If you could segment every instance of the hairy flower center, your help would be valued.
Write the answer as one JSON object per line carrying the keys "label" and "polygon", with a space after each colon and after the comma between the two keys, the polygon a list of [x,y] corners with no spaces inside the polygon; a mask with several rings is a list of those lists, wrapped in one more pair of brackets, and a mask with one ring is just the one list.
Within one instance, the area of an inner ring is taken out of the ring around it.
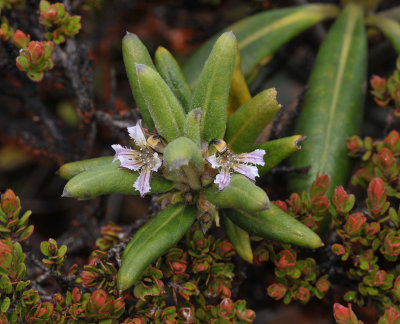
{"label": "hairy flower center", "polygon": [[140,154],[137,159],[139,161],[144,165],[142,166],[149,169],[153,169],[158,164],[159,158],[154,155],[155,153],[149,150],[140,148]]}
{"label": "hairy flower center", "polygon": [[225,168],[230,169],[228,170],[233,171],[235,165],[239,164],[240,162],[236,155],[229,152],[230,153],[225,153],[217,157],[216,160],[217,163]]}

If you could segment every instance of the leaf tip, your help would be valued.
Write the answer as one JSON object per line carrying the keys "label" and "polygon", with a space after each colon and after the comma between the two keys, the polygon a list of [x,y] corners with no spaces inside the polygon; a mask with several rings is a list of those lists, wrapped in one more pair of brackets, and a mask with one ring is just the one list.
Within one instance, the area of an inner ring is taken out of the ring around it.
{"label": "leaf tip", "polygon": [[262,211],[269,210],[270,208],[270,202],[268,199],[267,202],[265,204],[264,209],[263,207]]}
{"label": "leaf tip", "polygon": [[197,108],[193,110],[193,114],[196,121],[199,122],[201,118],[201,114],[202,112],[201,108]]}
{"label": "leaf tip", "polygon": [[232,30],[229,31],[224,33],[226,35],[235,39],[236,39],[236,37]]}
{"label": "leaf tip", "polygon": [[299,135],[299,137],[295,140],[294,145],[295,143],[295,147],[298,151],[299,150],[303,147],[301,147],[301,142],[305,140],[307,137],[308,136]]}
{"label": "leaf tip", "polygon": [[129,38],[137,38],[137,35],[128,31],[127,29],[125,35],[123,38],[123,40]]}
{"label": "leaf tip", "polygon": [[186,165],[188,165],[189,161],[188,159],[176,159],[178,160],[174,160],[170,165],[168,169],[169,169],[169,171],[177,170],[183,166]]}
{"label": "leaf tip", "polygon": [[67,191],[66,187],[64,187],[63,192],[61,196],[61,197],[66,198],[64,197],[68,198],[72,198],[72,195]]}
{"label": "leaf tip", "polygon": [[162,46],[158,46],[156,50],[156,53],[161,53],[159,52],[164,53],[169,51],[164,47]]}
{"label": "leaf tip", "polygon": [[139,74],[143,72],[143,71],[148,67],[144,64],[135,63],[136,73]]}

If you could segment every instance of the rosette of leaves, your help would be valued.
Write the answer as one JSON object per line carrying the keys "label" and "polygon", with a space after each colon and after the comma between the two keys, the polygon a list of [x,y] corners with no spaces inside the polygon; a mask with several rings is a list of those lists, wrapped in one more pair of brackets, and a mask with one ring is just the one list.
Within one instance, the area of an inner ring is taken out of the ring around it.
{"label": "rosette of leaves", "polygon": [[[328,174],[331,178],[332,185],[326,196],[331,197],[336,186],[345,185],[350,175],[351,162],[346,153],[345,138],[360,132],[364,98],[363,85],[366,79],[367,55],[367,32],[372,29],[383,33],[393,45],[394,50],[400,53],[400,24],[383,13],[375,11],[381,1],[357,0],[342,0],[340,6],[316,3],[264,11],[243,19],[226,28],[233,31],[238,38],[238,44],[242,57],[243,74],[247,81],[253,81],[261,69],[281,47],[302,32],[323,20],[335,19],[321,44],[309,81],[308,88],[297,125],[297,132],[307,137],[302,150],[291,157],[291,166],[296,167],[310,167],[309,172],[293,175],[289,181],[290,191],[301,192],[308,191],[317,174]],[[184,70],[190,84],[195,87],[201,68],[218,34],[203,45],[188,62]],[[387,84],[381,79],[376,79],[372,85],[380,104],[385,105],[390,100],[396,101],[396,91],[394,87],[399,76],[394,76]],[[322,232],[329,226],[329,214],[320,227]]]}
{"label": "rosette of leaves", "polygon": [[[146,48],[136,35],[128,33],[122,41],[124,61],[133,94],[144,120],[127,129],[135,142],[134,150],[115,144],[116,157],[104,157],[66,164],[60,168],[60,175],[69,180],[64,189],[64,196],[87,199],[110,193],[118,193],[135,195],[160,194],[163,209],[151,218],[133,237],[124,251],[117,281],[119,289],[126,289],[139,280],[148,266],[172,246],[178,242],[197,219],[204,231],[214,223],[223,225],[228,237],[241,257],[249,262],[253,259],[248,232],[262,237],[312,248],[321,246],[321,239],[307,227],[270,202],[265,192],[254,183],[255,177],[264,174],[282,160],[299,149],[298,143],[302,136],[298,135],[256,145],[256,140],[262,131],[280,109],[276,99],[276,90],[270,89],[263,91],[252,98],[243,77],[236,38],[232,32],[226,32],[217,39],[198,79],[196,88],[192,92],[177,62],[166,49],[160,48],[155,52],[155,66]],[[228,116],[228,101],[234,97],[242,104]]]}

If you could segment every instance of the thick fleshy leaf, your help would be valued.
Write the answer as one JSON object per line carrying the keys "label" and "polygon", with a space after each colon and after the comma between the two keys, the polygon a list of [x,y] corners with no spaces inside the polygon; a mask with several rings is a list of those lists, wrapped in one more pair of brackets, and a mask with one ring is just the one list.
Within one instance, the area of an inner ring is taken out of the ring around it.
{"label": "thick fleshy leaf", "polygon": [[171,171],[177,170],[183,166],[189,165],[190,161],[200,169],[202,169],[204,165],[203,158],[199,146],[194,143],[193,141],[186,137],[179,137],[173,141],[168,144],[165,149],[163,158],[163,162],[166,168]]}
{"label": "thick fleshy leaf", "polygon": [[192,110],[186,115],[184,127],[184,135],[195,143],[200,146],[200,128],[201,112],[201,108],[197,108]]}
{"label": "thick fleshy leaf", "polygon": [[253,263],[253,254],[251,246],[249,234],[244,230],[231,221],[225,214],[231,212],[228,210],[222,210],[220,214],[223,226],[226,234],[229,240],[233,245],[236,251],[241,258],[250,263]]}
{"label": "thick fleshy leaf", "polygon": [[257,186],[250,180],[244,176],[237,174],[232,174],[229,185],[221,191],[219,191],[218,187],[215,183],[205,190],[205,194],[208,200],[217,207],[224,208],[233,208],[242,209],[251,212],[258,212],[269,208],[269,200],[267,195],[264,190]]}
{"label": "thick fleshy leaf", "polygon": [[378,15],[369,15],[365,20],[366,25],[376,27],[382,31],[392,44],[397,53],[400,54],[400,24],[399,22],[389,18]]}
{"label": "thick fleshy leaf", "polygon": [[[227,31],[232,30],[238,39],[238,47],[240,51],[242,59],[241,63],[243,74],[247,79],[256,72],[266,58],[276,52],[285,43],[308,28],[325,19],[335,18],[340,12],[338,7],[333,5],[317,4],[313,4],[289,8],[270,10],[260,13],[242,20],[226,28]],[[203,65],[212,47],[219,35],[216,35],[199,49],[191,58],[184,68],[184,72],[191,87],[195,87]]]}
{"label": "thick fleshy leaf", "polygon": [[238,47],[237,47],[235,63],[234,69],[233,73],[229,92],[228,107],[228,117],[238,108],[245,104],[252,98],[247,84],[241,68],[241,58],[240,53]]}
{"label": "thick fleshy leaf", "polygon": [[67,180],[71,179],[71,178],[80,173],[94,168],[110,164],[113,160],[114,156],[106,156],[80,161],[70,162],[63,165],[59,168],[58,173],[61,177]]}
{"label": "thick fleshy leaf", "polygon": [[271,203],[271,208],[256,214],[246,212],[246,211],[235,209],[231,209],[227,215],[235,224],[252,234],[268,239],[275,240],[280,242],[293,244],[304,247],[311,248],[316,248],[321,247],[322,243],[318,235],[316,234],[306,226],[291,216],[282,211],[282,210],[273,203]]}
{"label": "thick fleshy leaf", "polygon": [[225,139],[229,147],[236,153],[250,151],[254,146],[254,144],[260,134],[277,113],[281,107],[277,102],[276,97],[277,92],[274,88],[262,91],[252,99],[242,106],[234,113],[229,118],[227,124],[227,129]]}
{"label": "thick fleshy leaf", "polygon": [[301,149],[299,143],[305,139],[305,137],[301,135],[293,135],[295,136],[286,137],[274,140],[268,141],[257,146],[257,148],[265,150],[264,161],[265,162],[264,166],[258,166],[259,175],[261,176],[265,174],[284,160],[293,154]]}
{"label": "thick fleshy leaf", "polygon": [[182,71],[177,62],[170,52],[166,48],[162,47],[158,47],[155,53],[155,62],[157,69],[164,80],[168,85],[172,91],[179,100],[183,107],[186,112],[188,112],[190,108],[191,99],[192,95],[191,90],[184,76]]}
{"label": "thick fleshy leaf", "polygon": [[316,177],[317,173],[330,175],[332,181],[328,196],[332,194],[335,187],[346,183],[351,166],[345,142],[346,138],[359,132],[363,108],[363,88],[366,77],[366,66],[367,46],[362,7],[355,4],[349,4],[331,28],[323,42],[319,51],[309,83],[309,89],[306,95],[296,132],[305,135],[307,139],[300,151],[293,155],[291,162],[292,167],[301,167],[312,166],[307,174],[297,174],[290,183],[292,191],[302,192],[307,190]]}
{"label": "thick fleshy leaf", "polygon": [[225,132],[227,115],[227,107],[230,85],[235,64],[236,48],[236,38],[232,32],[228,32],[221,35],[216,42],[203,68],[196,88],[193,95],[191,105],[191,110],[201,108],[200,137],[207,143],[214,139],[218,139],[223,138]]}
{"label": "thick fleshy leaf", "polygon": [[[64,189],[63,197],[72,197],[80,199],[91,199],[106,194],[115,193],[137,195],[140,193],[133,187],[133,185],[139,176],[139,172],[132,171],[123,169],[119,169],[119,161],[108,165],[99,167],[80,173],[69,180]],[[150,193],[162,193],[170,190],[173,188],[174,184],[160,176],[158,173],[152,173],[150,184],[151,188]]]}
{"label": "thick fleshy leaf", "polygon": [[163,137],[169,142],[182,135],[183,135],[184,121],[185,118],[183,109],[179,101],[157,71],[156,71],[144,64],[136,64],[136,70],[139,83],[139,87],[146,104],[147,108],[151,115],[158,132]]}
{"label": "thick fleshy leaf", "polygon": [[136,233],[132,239],[135,244],[129,246],[129,250],[124,256],[121,267],[118,273],[117,284],[119,289],[123,290],[127,289],[138,281],[147,267],[166,251],[180,240],[193,223],[195,219],[197,211],[195,207],[181,204],[177,205],[173,205],[157,213],[150,221],[151,223],[142,231]]}
{"label": "thick fleshy leaf", "polygon": [[143,117],[144,125],[151,131],[154,127],[154,123],[152,119],[151,115],[148,109],[143,96],[139,87],[137,73],[135,64],[145,64],[155,70],[156,69],[148,52],[145,46],[136,35],[131,33],[127,32],[122,41],[122,50],[123,58],[132,93],[135,99],[137,105]]}

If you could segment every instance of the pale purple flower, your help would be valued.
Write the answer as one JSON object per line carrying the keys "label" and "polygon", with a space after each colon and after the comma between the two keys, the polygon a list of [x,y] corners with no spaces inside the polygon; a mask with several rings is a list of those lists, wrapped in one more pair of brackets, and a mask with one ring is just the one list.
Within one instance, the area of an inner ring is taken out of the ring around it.
{"label": "pale purple flower", "polygon": [[118,144],[111,145],[116,153],[113,162],[119,160],[121,163],[119,167],[135,171],[140,171],[139,176],[133,185],[134,188],[139,191],[142,198],[146,193],[150,191],[150,183],[151,171],[157,171],[163,162],[147,143],[146,138],[143,132],[141,124],[141,120],[138,120],[136,125],[127,129],[130,136],[135,142],[139,148],[139,150],[124,147]]}
{"label": "pale purple flower", "polygon": [[221,191],[229,184],[230,180],[230,173],[235,172],[239,173],[245,176],[255,182],[255,177],[259,177],[257,167],[249,164],[261,165],[262,166],[265,164],[263,158],[265,151],[261,149],[257,149],[254,151],[249,153],[245,153],[235,154],[229,151],[227,151],[219,155],[213,155],[206,158],[206,160],[210,163],[212,168],[219,169],[219,173],[216,177],[214,183],[218,184],[218,190]]}

